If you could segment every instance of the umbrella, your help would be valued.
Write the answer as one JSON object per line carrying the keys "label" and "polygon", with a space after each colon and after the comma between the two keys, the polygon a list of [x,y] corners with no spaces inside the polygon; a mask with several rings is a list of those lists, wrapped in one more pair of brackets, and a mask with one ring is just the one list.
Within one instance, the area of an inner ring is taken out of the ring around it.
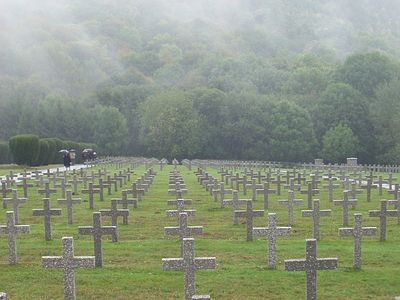
{"label": "umbrella", "polygon": [[65,149],[61,149],[63,150],[58,151],[58,153],[63,153],[64,154],[69,153],[69,151]]}
{"label": "umbrella", "polygon": [[94,150],[89,148],[88,148],[86,150],[85,148],[82,152],[84,153],[91,152]]}

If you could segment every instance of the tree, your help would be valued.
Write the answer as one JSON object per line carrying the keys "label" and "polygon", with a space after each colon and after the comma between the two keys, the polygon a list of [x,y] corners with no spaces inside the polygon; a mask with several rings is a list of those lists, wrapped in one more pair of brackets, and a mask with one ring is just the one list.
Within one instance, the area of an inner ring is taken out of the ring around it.
{"label": "tree", "polygon": [[355,54],[348,57],[341,68],[338,69],[338,79],[345,83],[349,84],[359,91],[365,96],[370,97],[374,96],[376,88],[380,85],[388,82],[399,76],[399,69],[398,65],[392,61],[386,56],[379,52],[369,52],[371,53],[359,54]]}
{"label": "tree", "polygon": [[126,150],[128,131],[126,120],[124,116],[119,112],[117,108],[113,107],[99,106],[94,109],[94,118],[93,130],[94,134],[93,138],[95,143],[100,147],[100,154],[105,155],[115,155],[124,154]]}
{"label": "tree", "polygon": [[340,124],[328,130],[323,137],[322,157],[327,161],[334,163],[341,163],[345,162],[347,157],[356,157],[359,149],[359,143],[358,139],[354,134],[350,127],[344,124]]}
{"label": "tree", "polygon": [[193,102],[184,92],[175,90],[169,90],[156,95],[149,98],[140,105],[141,126],[140,135],[140,139],[145,148],[147,154],[170,159],[176,158],[178,159],[195,157],[199,150],[199,136],[198,117],[193,108]]}

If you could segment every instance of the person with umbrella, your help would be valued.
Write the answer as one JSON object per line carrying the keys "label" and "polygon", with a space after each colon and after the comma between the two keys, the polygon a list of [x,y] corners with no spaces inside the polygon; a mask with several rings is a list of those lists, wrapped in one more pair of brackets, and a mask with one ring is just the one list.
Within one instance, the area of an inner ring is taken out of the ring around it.
{"label": "person with umbrella", "polygon": [[63,153],[63,163],[66,169],[69,169],[71,165],[71,156],[70,158],[69,151],[67,150],[61,150],[58,152]]}

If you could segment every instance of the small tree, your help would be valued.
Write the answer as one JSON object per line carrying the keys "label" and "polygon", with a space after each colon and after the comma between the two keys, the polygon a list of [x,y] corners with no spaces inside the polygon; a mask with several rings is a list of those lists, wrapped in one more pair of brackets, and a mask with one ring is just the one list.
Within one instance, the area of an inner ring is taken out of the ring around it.
{"label": "small tree", "polygon": [[352,157],[356,156],[359,151],[359,143],[358,139],[353,132],[348,126],[343,124],[340,124],[328,130],[323,137],[323,141],[322,156],[327,161],[335,163],[344,163],[347,157]]}
{"label": "small tree", "polygon": [[39,140],[38,136],[34,135],[26,134],[28,135],[18,135],[10,138],[9,142],[9,146],[11,151],[14,158],[15,163],[22,165],[27,165],[31,166],[36,163],[39,153]]}

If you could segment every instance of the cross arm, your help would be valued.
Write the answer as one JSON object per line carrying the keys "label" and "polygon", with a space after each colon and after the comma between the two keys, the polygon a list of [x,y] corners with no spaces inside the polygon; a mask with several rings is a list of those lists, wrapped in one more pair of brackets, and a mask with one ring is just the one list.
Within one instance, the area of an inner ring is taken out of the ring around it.
{"label": "cross arm", "polygon": [[73,268],[94,268],[95,266],[95,257],[93,256],[75,256],[73,259],[73,265],[72,263]]}
{"label": "cross arm", "polygon": [[279,236],[289,235],[291,232],[292,228],[290,227],[277,227],[276,230],[276,235]]}
{"label": "cross arm", "polygon": [[301,211],[302,213],[302,217],[312,217],[313,213],[313,211],[311,210],[303,210]]}
{"label": "cross arm", "polygon": [[268,228],[262,227],[254,227],[253,230],[253,235],[256,236],[266,236],[268,232]]}
{"label": "cross arm", "polygon": [[370,210],[369,213],[369,217],[380,217],[381,211],[375,210]]}
{"label": "cross arm", "polygon": [[194,216],[196,211],[197,210],[184,210],[180,211],[176,210],[166,210],[166,215],[169,217],[178,217],[179,215],[179,213],[183,212],[187,213],[188,216]]}
{"label": "cross arm", "polygon": [[318,258],[316,262],[317,266],[317,269],[324,270],[328,270],[335,269],[337,268],[338,260],[337,258]]}
{"label": "cross arm", "polygon": [[338,235],[341,236],[354,236],[354,229],[352,228],[339,228],[338,231]]}
{"label": "cross arm", "polygon": [[214,257],[199,257],[194,259],[194,265],[196,270],[205,269],[215,269],[216,267],[216,258]]}
{"label": "cross arm", "polygon": [[183,258],[163,258],[162,260],[163,266],[163,270],[183,270],[184,266],[184,263]]}
{"label": "cross arm", "polygon": [[331,210],[329,209],[325,209],[327,210],[320,210],[320,215],[323,216],[331,216]]}
{"label": "cross arm", "polygon": [[8,234],[9,230],[8,232],[8,227],[4,225],[0,225],[0,234]]}
{"label": "cross arm", "polygon": [[363,227],[362,230],[362,234],[366,236],[370,236],[378,234],[377,233],[377,227]]}
{"label": "cross arm", "polygon": [[84,235],[92,235],[94,232],[95,231],[93,227],[89,226],[79,226],[78,230],[79,234]]}
{"label": "cross arm", "polygon": [[17,232],[24,233],[30,233],[30,225],[15,225]]}
{"label": "cross arm", "polygon": [[64,266],[63,260],[62,257],[56,256],[43,256],[42,259],[42,266],[46,268],[63,268]]}
{"label": "cross arm", "polygon": [[285,271],[304,271],[306,268],[306,261],[303,259],[290,259],[284,261],[284,265]]}

